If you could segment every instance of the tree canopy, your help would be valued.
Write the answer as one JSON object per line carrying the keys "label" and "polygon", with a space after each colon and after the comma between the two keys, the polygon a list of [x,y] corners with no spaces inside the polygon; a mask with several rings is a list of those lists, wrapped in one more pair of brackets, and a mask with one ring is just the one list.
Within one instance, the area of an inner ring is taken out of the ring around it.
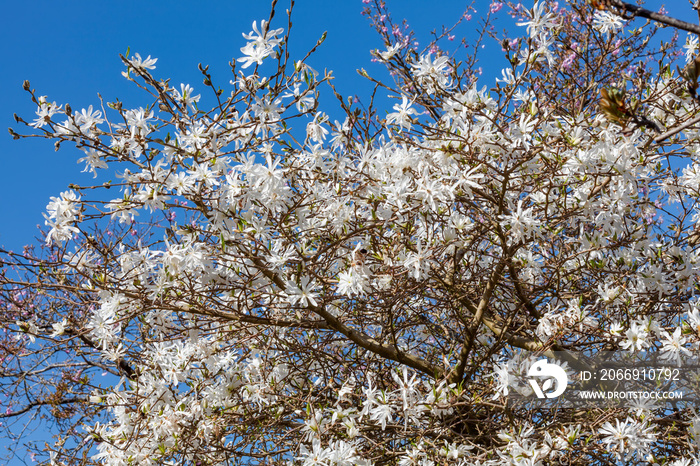
{"label": "tree canopy", "polygon": [[[196,466],[246,464],[403,465],[696,464],[700,418],[691,404],[668,406],[645,402],[629,407],[581,409],[517,405],[508,396],[512,356],[558,352],[653,351],[672,357],[700,351],[700,226],[700,125],[698,26],[618,0],[536,2],[532,8],[493,1],[476,39],[451,52],[452,29],[446,27],[424,48],[380,0],[371,0],[366,12],[384,45],[374,56],[390,71],[386,80],[358,72],[376,85],[369,106],[346,98],[333,86],[332,73],[315,71],[306,61],[323,39],[304,57],[289,56],[290,24],[274,1],[269,19],[254,22],[224,84],[200,64],[204,87],[176,86],[158,74],[156,57],[124,54],[124,77],[143,90],[143,106],[101,101],[79,112],[23,86],[37,107],[34,119],[18,117],[12,137],[46,137],[57,149],[75,145],[87,171],[109,173],[114,179],[89,186],[71,185],[47,204],[45,243],[0,255],[1,393],[12,404],[3,416],[7,426],[38,415],[58,433],[57,441],[36,446],[46,464],[84,465],[189,464]],[[481,41],[497,41],[503,49],[500,78],[488,82],[478,74]],[[498,12],[512,16],[514,27],[501,33],[491,26]],[[378,95],[394,99],[384,110]]]}

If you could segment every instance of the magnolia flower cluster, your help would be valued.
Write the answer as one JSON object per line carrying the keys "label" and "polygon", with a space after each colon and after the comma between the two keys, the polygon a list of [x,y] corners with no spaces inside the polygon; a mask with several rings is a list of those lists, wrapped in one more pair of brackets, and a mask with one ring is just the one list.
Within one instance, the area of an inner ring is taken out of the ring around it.
{"label": "magnolia flower cluster", "polygon": [[61,193],[60,197],[51,197],[51,201],[47,206],[48,215],[44,214],[46,220],[45,224],[51,228],[46,237],[46,241],[49,245],[54,242],[63,242],[71,238],[74,233],[79,231],[73,224],[79,219],[81,209],[79,204],[80,198],[74,191],[71,190]]}
{"label": "magnolia flower cluster", "polygon": [[[548,413],[511,409],[503,399],[512,392],[528,395],[528,386],[516,384],[514,374],[532,363],[504,363],[502,357],[514,348],[538,351],[610,345],[628,353],[653,348],[673,363],[699,349],[700,327],[697,299],[698,253],[686,239],[687,225],[664,231],[660,225],[676,199],[696,199],[700,188],[696,156],[679,157],[680,169],[655,145],[664,142],[644,124],[616,125],[578,101],[566,101],[580,112],[559,109],[542,80],[560,78],[547,67],[555,67],[567,23],[545,2],[536,2],[523,21],[527,34],[494,89],[462,80],[457,63],[437,48],[411,56],[403,42],[388,45],[380,60],[404,76],[383,119],[350,104],[344,119],[319,109],[323,77],[303,61],[285,63],[283,30],[254,22],[229,88],[217,92],[213,110],[202,110],[208,97],[184,82],[177,88],[153,76],[157,58],[127,57],[125,77],[154,92],[159,104],[131,109],[109,104],[118,117],[90,108],[68,113],[41,97],[32,127],[61,142],[73,140],[84,153],[85,171],[115,170],[118,178],[105,201],[88,203],[81,192],[65,191],[46,207],[47,243],[56,249],[62,266],[48,271],[58,290],[85,292],[87,304],[71,315],[42,323],[39,316],[20,326],[33,336],[75,344],[95,368],[111,367],[117,384],[95,383],[88,400],[109,415],[85,426],[85,447],[100,464],[229,464],[250,457],[268,457],[277,464],[532,465],[600,458],[628,462],[651,458],[664,436],[681,436],[679,427],[656,422],[650,408],[587,420],[571,412],[547,424]],[[658,103],[646,118],[655,125],[673,125],[696,113],[696,101],[679,90],[678,77],[667,75],[645,88],[645,99]],[[591,28],[607,35],[619,34],[619,18],[598,13]],[[697,145],[697,130],[679,130],[688,148]],[[92,231],[83,218],[91,215],[107,225]],[[675,217],[681,222],[699,214],[691,208]],[[54,455],[68,457],[70,449],[59,443]],[[671,459],[698,453],[689,445]],[[265,76],[270,58],[280,58]]]}
{"label": "magnolia flower cluster", "polygon": [[254,63],[259,65],[262,64],[263,60],[271,56],[276,58],[276,47],[280,44],[281,40],[277,36],[283,32],[282,28],[273,30],[269,30],[269,25],[266,20],[262,20],[260,30],[257,28],[257,22],[253,22],[253,31],[242,36],[249,41],[240,51],[245,55],[241,60],[243,64],[242,68],[247,68]]}

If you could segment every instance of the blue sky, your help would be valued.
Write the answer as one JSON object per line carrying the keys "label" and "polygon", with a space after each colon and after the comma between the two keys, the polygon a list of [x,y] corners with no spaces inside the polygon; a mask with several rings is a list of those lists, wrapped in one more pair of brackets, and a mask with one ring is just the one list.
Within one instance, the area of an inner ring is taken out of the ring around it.
{"label": "blue sky", "polygon": [[[117,98],[134,107],[145,106],[149,101],[120,75],[124,68],[118,55],[130,51],[159,58],[155,76],[172,79],[172,84],[191,83],[198,92],[205,92],[197,64],[209,65],[214,79],[223,87],[230,78],[229,60],[242,56],[239,49],[246,43],[241,34],[251,31],[252,21],[268,18],[270,3],[263,1],[122,1],[118,2],[75,0],[68,2],[41,0],[29,2],[6,2],[3,6],[4,23],[0,33],[4,71],[0,75],[0,87],[6,92],[0,104],[0,121],[3,127],[0,139],[0,245],[17,251],[38,235],[37,225],[44,222],[42,215],[50,198],[67,189],[68,183],[89,184],[94,180],[76,162],[81,153],[67,145],[55,153],[52,142],[45,139],[13,140],[4,128],[11,127],[21,132],[22,127],[14,122],[13,112],[29,121],[33,120],[35,108],[21,86],[26,78],[37,92],[60,104],[70,103],[74,111],[99,104],[98,91],[108,102]],[[360,0],[337,1],[300,0],[294,8],[291,47],[300,59],[324,32],[329,31],[326,41],[309,63],[318,70],[333,70],[338,91],[346,95],[367,94],[371,87],[354,71],[362,67],[380,74],[383,67],[370,61],[370,49],[383,48],[381,41],[361,12],[364,5]],[[392,10],[395,19],[404,18],[425,37],[431,30],[452,22],[464,11],[467,4],[459,1],[427,2],[418,0],[400,0]],[[286,27],[285,11],[289,4],[280,0],[273,27]],[[472,24],[463,29],[467,34]]]}

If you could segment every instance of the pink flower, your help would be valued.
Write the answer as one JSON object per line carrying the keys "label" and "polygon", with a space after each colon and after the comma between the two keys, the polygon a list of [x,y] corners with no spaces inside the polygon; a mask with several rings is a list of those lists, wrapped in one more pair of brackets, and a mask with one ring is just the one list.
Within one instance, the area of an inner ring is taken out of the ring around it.
{"label": "pink flower", "polygon": [[490,7],[490,11],[493,15],[493,13],[497,13],[503,6],[503,4],[504,3],[495,1],[491,3]]}
{"label": "pink flower", "polygon": [[576,55],[574,52],[571,52],[565,59],[562,63],[562,66],[561,66],[563,70],[567,70],[570,67],[574,60]]}
{"label": "pink flower", "polygon": [[613,51],[612,50],[613,55],[617,56],[620,52],[620,47],[622,43],[622,39],[618,39],[615,44],[615,47]]}

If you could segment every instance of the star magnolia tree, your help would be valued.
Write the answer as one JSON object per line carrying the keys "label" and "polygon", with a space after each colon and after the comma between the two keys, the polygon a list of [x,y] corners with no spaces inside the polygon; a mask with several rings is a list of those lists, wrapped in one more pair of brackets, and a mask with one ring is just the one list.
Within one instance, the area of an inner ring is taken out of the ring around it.
{"label": "star magnolia tree", "polygon": [[[696,464],[700,419],[692,409],[643,406],[582,410],[521,407],[509,403],[505,358],[521,351],[659,350],[671,355],[698,351],[700,336],[698,208],[700,173],[697,26],[616,1],[558,5],[540,1],[531,9],[510,5],[519,37],[496,37],[488,16],[480,41],[493,39],[504,46],[502,78],[484,84],[475,73],[479,41],[461,64],[440,47],[449,29],[422,53],[403,25],[394,23],[382,3],[369,4],[366,11],[385,43],[374,57],[388,66],[392,79],[380,81],[360,72],[397,103],[387,112],[344,100],[330,82],[301,60],[288,59],[288,30],[272,28],[273,16],[252,26],[229,85],[219,88],[205,66],[202,95],[188,85],[175,86],[157,76],[155,58],[126,54],[124,76],[145,91],[144,106],[129,110],[117,101],[77,111],[39,96],[24,82],[38,111],[35,121],[25,123],[30,134],[78,147],[87,170],[118,173],[116,180],[89,187],[72,185],[47,204],[45,245],[2,255],[2,390],[8,436],[31,418],[42,418],[58,437],[36,447],[49,464],[143,465],[148,464],[500,465],[569,464]],[[661,23],[690,31],[683,50],[657,37]],[[326,112],[344,112],[337,122],[322,110],[321,96],[330,97]],[[495,1],[492,13],[510,8]]]}

